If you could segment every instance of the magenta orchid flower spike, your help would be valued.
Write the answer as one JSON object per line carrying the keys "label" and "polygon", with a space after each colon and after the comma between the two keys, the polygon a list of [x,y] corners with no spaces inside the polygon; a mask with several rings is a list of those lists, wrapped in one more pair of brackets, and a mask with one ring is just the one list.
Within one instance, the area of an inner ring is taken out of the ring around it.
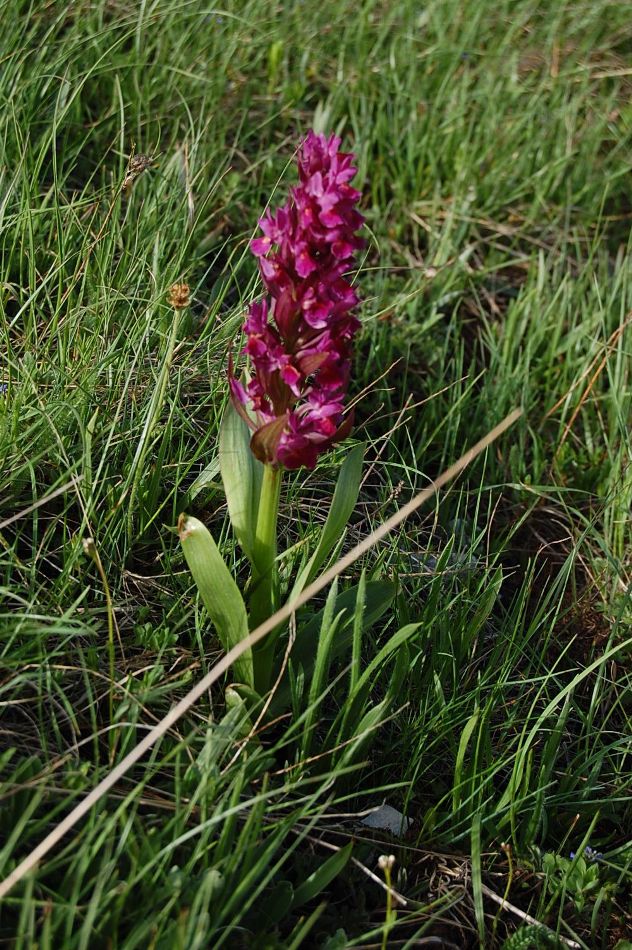
{"label": "magenta orchid flower spike", "polygon": [[232,402],[253,431],[250,448],[262,462],[287,469],[314,468],[319,454],[348,434],[353,420],[349,414],[344,418],[344,398],[348,387],[352,340],[360,325],[353,311],[358,303],[358,295],[346,276],[355,263],[354,253],[364,245],[356,233],[364,221],[356,206],[361,194],[349,184],[356,172],[352,154],[340,152],[340,138],[309,133],[301,146],[298,157],[299,184],[292,189],[287,203],[273,214],[268,211],[259,223],[263,236],[251,241],[251,250],[257,257],[267,296],[251,304],[244,327],[248,339],[243,351],[249,358],[253,378],[245,386],[230,372]]}

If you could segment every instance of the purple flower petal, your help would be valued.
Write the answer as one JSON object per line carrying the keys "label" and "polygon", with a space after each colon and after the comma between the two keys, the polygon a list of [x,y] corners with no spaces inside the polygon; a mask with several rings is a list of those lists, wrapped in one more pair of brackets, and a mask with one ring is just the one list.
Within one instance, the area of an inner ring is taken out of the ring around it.
{"label": "purple flower petal", "polygon": [[269,251],[272,245],[270,238],[266,237],[254,238],[250,243],[250,249],[255,256],[263,256]]}

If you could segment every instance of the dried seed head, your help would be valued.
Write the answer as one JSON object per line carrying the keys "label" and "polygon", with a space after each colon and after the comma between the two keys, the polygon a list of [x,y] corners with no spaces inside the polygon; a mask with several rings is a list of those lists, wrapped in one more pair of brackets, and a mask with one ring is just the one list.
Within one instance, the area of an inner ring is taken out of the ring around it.
{"label": "dried seed head", "polygon": [[169,290],[168,303],[176,310],[181,310],[187,308],[190,302],[190,289],[188,284],[184,283],[174,283]]}
{"label": "dried seed head", "polygon": [[132,155],[129,160],[126,172],[122,185],[122,189],[127,192],[140,175],[154,164],[154,160],[152,157],[142,154]]}

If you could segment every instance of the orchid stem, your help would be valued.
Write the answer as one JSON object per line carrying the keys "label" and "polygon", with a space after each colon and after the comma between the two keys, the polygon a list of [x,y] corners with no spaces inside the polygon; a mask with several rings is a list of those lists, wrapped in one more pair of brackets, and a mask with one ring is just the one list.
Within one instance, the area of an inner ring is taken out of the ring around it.
{"label": "orchid stem", "polygon": [[[255,533],[253,557],[254,561],[254,577],[255,585],[250,602],[250,626],[253,630],[261,623],[268,619],[276,608],[277,584],[276,558],[277,554],[277,526],[282,470],[267,463],[264,468]],[[274,636],[269,636],[255,649],[253,657],[254,663],[255,687],[261,696],[268,691],[273,661],[275,641]]]}

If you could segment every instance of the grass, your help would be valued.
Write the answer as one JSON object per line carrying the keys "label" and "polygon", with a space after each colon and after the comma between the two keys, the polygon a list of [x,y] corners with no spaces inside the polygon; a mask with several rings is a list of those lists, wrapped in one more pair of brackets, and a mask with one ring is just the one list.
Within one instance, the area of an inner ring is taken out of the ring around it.
{"label": "grass", "polygon": [[[226,399],[226,361],[247,303],[258,290],[247,242],[267,201],[286,194],[297,140],[311,125],[337,131],[357,154],[370,240],[360,272],[363,328],[355,365],[356,438],[368,441],[365,483],[345,544],[361,539],[518,404],[525,416],[490,452],[339,583],[349,594],[353,646],[314,687],[295,677],[291,713],[245,748],[238,712],[225,713],[223,687],[209,692],[1,905],[0,932],[14,947],[476,947],[545,946],[551,932],[587,948],[624,948],[630,933],[630,589],[632,265],[630,259],[631,31],[625,5],[609,2],[474,0],[242,3],[33,3],[5,0],[0,45],[0,381],[9,385],[0,402],[0,874],[3,878],[221,655],[171,529],[184,508],[206,522],[239,577],[244,566],[231,537],[216,467],[218,426]],[[331,452],[314,473],[292,476],[280,504],[285,543],[317,538],[345,446]],[[404,839],[360,825],[357,817],[385,800],[413,821]],[[392,635],[406,624],[417,625],[400,649],[384,659],[353,710],[348,691]],[[167,292],[180,279],[191,284],[193,303],[175,330]],[[395,854],[390,883],[407,904],[385,894],[378,856]],[[128,188],[121,189],[132,153],[153,159]],[[361,577],[375,584],[377,604],[353,607]],[[604,856],[594,865],[581,856],[587,844]],[[110,674],[109,623],[114,631],[114,678]]]}

